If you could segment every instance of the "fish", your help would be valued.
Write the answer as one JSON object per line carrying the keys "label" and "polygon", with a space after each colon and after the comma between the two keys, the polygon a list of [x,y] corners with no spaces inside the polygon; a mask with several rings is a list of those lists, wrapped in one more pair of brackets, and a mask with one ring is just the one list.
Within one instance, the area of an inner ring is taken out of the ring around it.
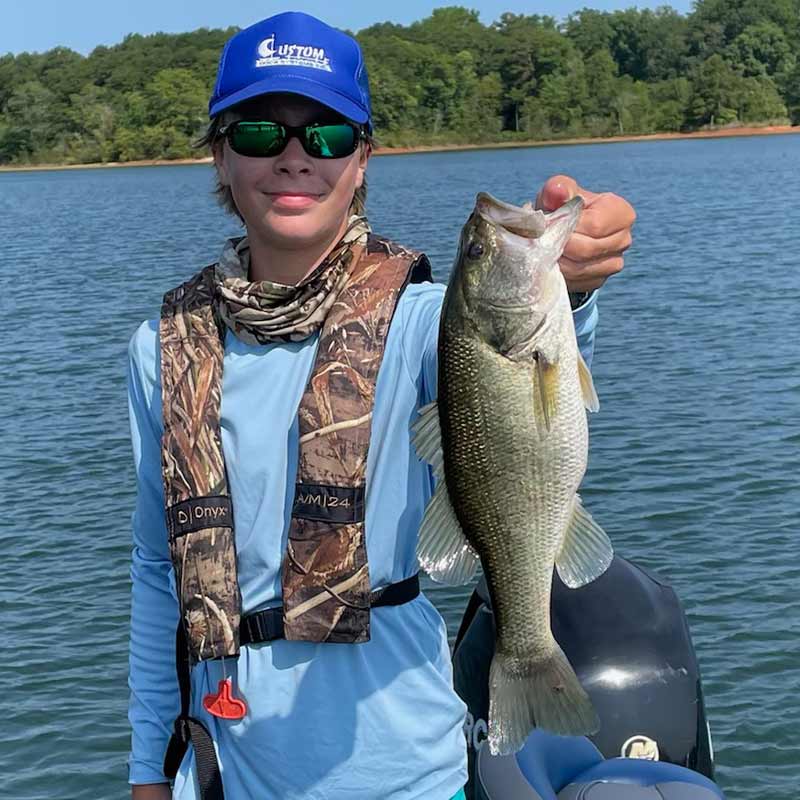
{"label": "fish", "polygon": [[610,565],[614,552],[609,538],[582,505],[578,491],[588,460],[587,410],[597,411],[599,403],[590,372],[578,349],[567,288],[557,261],[576,226],[583,202],[579,195],[551,214],[534,209],[531,203],[516,207],[481,192],[460,236],[459,248],[443,302],[438,339],[438,399],[422,409],[411,434],[419,456],[431,464],[437,484],[420,526],[417,554],[421,567],[436,581],[458,585],[472,580],[480,563],[488,584],[496,627],[496,648],[490,668],[488,742],[492,754],[508,754],[519,750],[535,726],[561,735],[588,735],[600,729],[597,713],[551,630],[550,601],[554,567],[568,587],[577,588],[599,577]]}

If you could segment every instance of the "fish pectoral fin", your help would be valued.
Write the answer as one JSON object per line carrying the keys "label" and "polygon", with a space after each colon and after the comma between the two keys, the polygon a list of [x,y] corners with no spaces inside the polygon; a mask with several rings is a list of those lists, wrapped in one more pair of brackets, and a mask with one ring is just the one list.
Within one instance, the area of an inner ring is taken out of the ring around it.
{"label": "fish pectoral fin", "polygon": [[450,500],[445,481],[441,479],[426,510],[420,529],[417,550],[417,555],[420,565],[433,580],[452,585],[458,585],[466,583],[472,579],[477,569],[479,558],[468,542],[461,528]]}
{"label": "fish pectoral fin", "polygon": [[578,352],[578,371],[580,386],[585,407],[591,412],[597,412],[599,409],[599,400],[593,383],[593,379],[591,373],[580,352]]}
{"label": "fish pectoral fin", "polygon": [[[555,416],[558,400],[558,386],[559,376],[557,363],[548,362],[540,352],[536,359],[536,367],[534,380],[535,386],[535,394],[538,394],[541,413],[536,415],[537,423],[540,433],[549,432],[551,428],[551,421]],[[545,431],[541,429],[543,423]]]}
{"label": "fish pectoral fin", "polygon": [[432,466],[437,481],[441,481],[444,476],[443,456],[441,441],[441,432],[438,411],[438,403],[434,401],[421,408],[419,412],[419,418],[412,427],[412,441],[420,459],[424,460]]}
{"label": "fish pectoral fin", "polygon": [[613,559],[613,547],[607,535],[581,504],[580,496],[576,495],[574,502],[572,515],[560,551],[556,560],[556,567],[560,578],[570,588],[577,588],[593,581],[605,572]]}

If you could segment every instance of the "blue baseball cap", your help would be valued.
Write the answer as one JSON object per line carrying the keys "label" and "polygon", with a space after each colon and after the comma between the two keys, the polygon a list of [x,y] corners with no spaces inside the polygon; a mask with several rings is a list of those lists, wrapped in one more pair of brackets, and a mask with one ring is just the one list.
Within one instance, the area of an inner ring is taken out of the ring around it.
{"label": "blue baseball cap", "polygon": [[209,104],[209,116],[213,117],[231,106],[261,95],[284,92],[302,95],[320,102],[353,121],[371,128],[371,107],[368,78],[361,49],[355,39],[311,16],[300,12],[286,12],[268,18],[238,32],[225,45],[221,55],[216,82]]}

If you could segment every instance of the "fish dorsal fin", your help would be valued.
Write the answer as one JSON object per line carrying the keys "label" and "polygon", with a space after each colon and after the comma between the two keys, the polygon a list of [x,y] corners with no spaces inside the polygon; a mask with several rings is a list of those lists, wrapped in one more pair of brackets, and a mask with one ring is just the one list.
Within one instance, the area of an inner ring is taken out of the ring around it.
{"label": "fish dorsal fin", "polygon": [[427,508],[420,527],[417,554],[420,565],[434,581],[455,585],[466,583],[475,575],[479,561],[478,556],[466,540],[451,503],[446,485],[437,402],[424,406],[420,411],[420,418],[413,427],[413,442],[420,458],[431,464],[437,483],[435,492]]}
{"label": "fish dorsal fin", "polygon": [[559,373],[557,363],[548,363],[541,353],[537,353],[535,374],[536,392],[539,398],[539,408],[534,404],[537,426],[541,436],[550,431],[552,421],[556,413],[558,404]]}
{"label": "fish dorsal fin", "polygon": [[607,535],[584,508],[578,495],[576,495],[570,521],[556,563],[558,574],[567,587],[574,589],[592,582],[606,571],[613,558],[613,548]]}
{"label": "fish dorsal fin", "polygon": [[597,412],[599,409],[599,400],[593,382],[591,372],[580,352],[578,352],[578,371],[580,386],[585,407],[591,412]]}

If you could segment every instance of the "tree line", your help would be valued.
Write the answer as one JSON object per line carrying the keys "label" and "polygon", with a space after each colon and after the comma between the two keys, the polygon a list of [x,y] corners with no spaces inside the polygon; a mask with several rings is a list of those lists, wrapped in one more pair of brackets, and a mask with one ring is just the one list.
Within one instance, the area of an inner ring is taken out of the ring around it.
{"label": "tree line", "polygon": [[[686,131],[733,124],[800,123],[800,0],[696,0],[692,13],[683,16],[670,7],[605,12],[586,8],[559,22],[551,16],[506,14],[490,24],[481,23],[478,12],[455,6],[435,9],[430,16],[407,26],[387,22],[374,25],[355,34],[364,51],[371,84],[375,127],[379,143],[388,146],[448,143],[473,143]],[[207,125],[207,106],[222,45],[238,28],[203,30],[180,34],[129,35],[119,45],[95,48],[87,57],[61,46],[47,52],[0,56],[0,163],[77,163],[184,158],[198,154],[193,144]]]}

